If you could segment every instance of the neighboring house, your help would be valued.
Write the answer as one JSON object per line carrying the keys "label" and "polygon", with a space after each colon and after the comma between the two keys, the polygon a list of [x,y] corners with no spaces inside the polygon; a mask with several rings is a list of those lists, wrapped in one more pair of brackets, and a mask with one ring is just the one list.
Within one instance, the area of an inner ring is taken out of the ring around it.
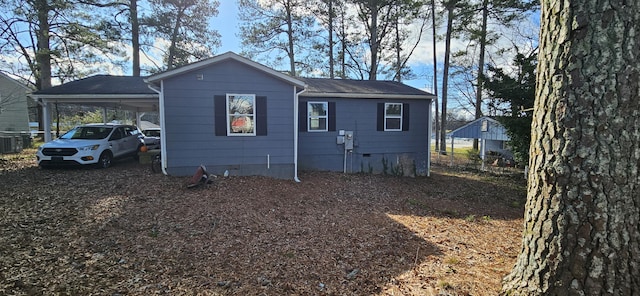
{"label": "neighboring house", "polygon": [[23,132],[28,133],[30,129],[29,126],[27,95],[30,90],[28,87],[14,79],[0,72],[0,132]]}
{"label": "neighboring house", "polygon": [[28,98],[27,94],[30,90],[28,87],[16,80],[0,72],[0,153],[10,153],[19,152],[23,149],[31,145],[30,140],[31,136],[29,124]]}
{"label": "neighboring house", "polygon": [[451,144],[453,148],[455,138],[478,139],[480,143],[480,159],[485,160],[488,152],[497,152],[503,155],[511,156],[512,154],[507,145],[510,138],[507,134],[506,128],[498,121],[489,117],[482,117],[468,123],[461,127],[450,132],[448,135],[452,139]]}
{"label": "neighboring house", "polygon": [[[110,76],[101,76],[83,79],[101,85],[130,85],[128,89],[118,88],[117,95],[110,95],[108,88],[93,87],[88,83],[70,83],[34,93],[32,96],[42,100],[46,108],[53,103],[76,103],[111,106],[116,99],[119,107],[137,110],[158,110],[160,124],[163,172],[178,176],[192,175],[200,165],[205,165],[210,174],[259,175],[298,180],[298,170],[320,170],[354,172],[378,172],[428,175],[429,171],[429,151],[431,102],[433,95],[398,82],[342,80],[311,78],[295,78],[230,52],[142,79]],[[96,89],[100,89],[99,94],[92,94]],[[151,88],[155,97],[149,94]]]}

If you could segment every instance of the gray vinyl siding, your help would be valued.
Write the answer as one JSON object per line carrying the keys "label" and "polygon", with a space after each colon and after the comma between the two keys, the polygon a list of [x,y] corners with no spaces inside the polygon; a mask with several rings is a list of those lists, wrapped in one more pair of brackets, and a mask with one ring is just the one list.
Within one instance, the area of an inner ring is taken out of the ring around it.
{"label": "gray vinyl siding", "polygon": [[18,84],[16,81],[13,81],[3,76],[0,76],[0,106],[1,110],[0,121],[0,131],[22,132],[27,133],[29,132],[29,123],[27,97],[27,88]]}
{"label": "gray vinyl siding", "polygon": [[[294,130],[294,87],[289,84],[239,62],[228,60],[207,67],[163,80],[166,147],[162,147],[167,154],[167,164],[169,175],[191,175],[199,165],[204,164],[210,173],[221,174],[226,170],[233,175],[262,175],[280,178],[294,178],[294,148],[293,144]],[[267,115],[267,136],[215,136],[215,119],[214,96],[224,96],[231,93],[240,94],[253,94],[266,97]],[[197,75],[202,75],[202,80],[197,79]]]}
{"label": "gray vinyl siding", "polygon": [[[354,131],[354,148],[352,153],[347,154],[346,165],[347,172],[367,172],[380,173],[384,172],[383,157],[388,165],[387,173],[391,173],[391,166],[407,158],[411,164],[416,166],[415,171],[419,174],[426,174],[428,157],[429,134],[428,130],[430,117],[429,100],[366,99],[324,98],[301,97],[300,101],[304,104],[308,101],[327,101],[336,103],[336,131],[322,132],[299,132],[299,167],[303,170],[314,170],[343,171],[345,160],[344,146],[336,144],[336,139],[339,134],[339,130]],[[409,104],[409,131],[377,131],[377,109],[378,103],[400,103]],[[413,170],[412,167],[405,170]]]}

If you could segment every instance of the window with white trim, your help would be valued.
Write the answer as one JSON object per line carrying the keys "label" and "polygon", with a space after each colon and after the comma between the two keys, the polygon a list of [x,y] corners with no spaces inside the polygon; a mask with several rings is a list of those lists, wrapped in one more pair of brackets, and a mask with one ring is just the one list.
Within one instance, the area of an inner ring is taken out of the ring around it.
{"label": "window with white trim", "polygon": [[234,136],[256,136],[255,121],[255,94],[227,94],[226,99],[227,123],[227,135]]}
{"label": "window with white trim", "polygon": [[328,131],[328,102],[308,102],[308,128],[307,130],[311,132],[316,131]]}
{"label": "window with white trim", "polygon": [[402,131],[402,125],[403,103],[385,103],[384,116],[384,131]]}

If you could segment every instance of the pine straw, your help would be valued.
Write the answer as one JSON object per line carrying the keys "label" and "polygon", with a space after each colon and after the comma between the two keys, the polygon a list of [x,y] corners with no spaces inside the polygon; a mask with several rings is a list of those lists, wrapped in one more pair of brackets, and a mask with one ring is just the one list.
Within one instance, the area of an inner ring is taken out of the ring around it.
{"label": "pine straw", "polygon": [[213,184],[194,189],[184,188],[185,178],[152,174],[149,166],[125,160],[106,170],[80,168],[44,170],[35,167],[34,151],[30,150],[20,156],[4,157],[0,162],[0,242],[0,294],[21,295],[39,294],[102,295],[476,295],[494,295],[499,291],[501,278],[509,272],[519,248],[525,190],[523,180],[433,172],[429,178],[398,178],[389,176],[314,172],[301,173],[302,183],[261,177],[218,177]]}

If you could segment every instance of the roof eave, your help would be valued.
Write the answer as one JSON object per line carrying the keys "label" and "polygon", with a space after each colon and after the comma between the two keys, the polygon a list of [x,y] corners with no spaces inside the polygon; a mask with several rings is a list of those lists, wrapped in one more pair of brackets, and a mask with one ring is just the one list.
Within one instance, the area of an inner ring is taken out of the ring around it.
{"label": "roof eave", "polygon": [[328,97],[337,98],[359,98],[382,99],[417,99],[426,100],[433,99],[436,97],[432,95],[420,95],[412,94],[414,95],[404,94],[383,94],[361,93],[337,93],[315,92],[305,92],[300,96],[307,97],[313,97],[330,98]]}
{"label": "roof eave", "polygon": [[100,99],[109,99],[120,100],[124,99],[128,100],[137,99],[158,99],[158,94],[31,94],[30,96],[37,99],[52,100],[60,100],[68,102],[72,102],[85,100],[89,98]]}

